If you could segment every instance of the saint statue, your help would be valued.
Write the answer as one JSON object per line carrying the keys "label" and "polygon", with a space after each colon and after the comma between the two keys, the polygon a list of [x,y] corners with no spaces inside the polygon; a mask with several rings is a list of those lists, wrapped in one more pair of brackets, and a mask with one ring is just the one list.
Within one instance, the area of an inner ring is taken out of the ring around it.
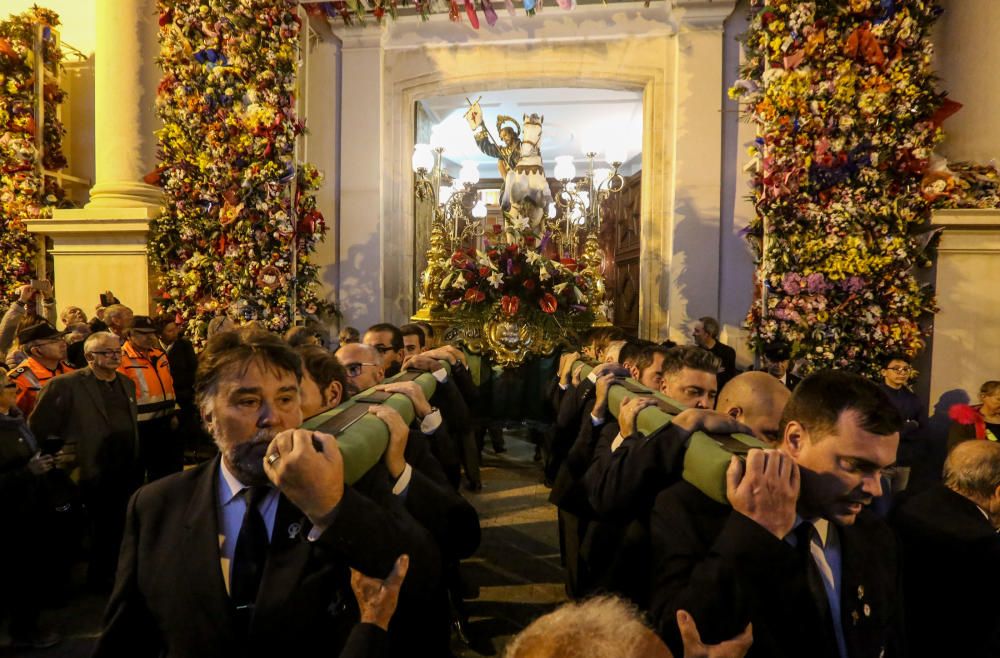
{"label": "saint statue", "polygon": [[[497,164],[501,180],[505,179],[508,171],[514,168],[520,158],[520,125],[511,117],[501,115],[497,116],[496,127],[502,144],[497,144],[486,127],[483,118],[483,114],[478,100],[468,108],[465,116],[478,147],[483,153],[498,160]],[[504,125],[508,123],[513,125]]]}

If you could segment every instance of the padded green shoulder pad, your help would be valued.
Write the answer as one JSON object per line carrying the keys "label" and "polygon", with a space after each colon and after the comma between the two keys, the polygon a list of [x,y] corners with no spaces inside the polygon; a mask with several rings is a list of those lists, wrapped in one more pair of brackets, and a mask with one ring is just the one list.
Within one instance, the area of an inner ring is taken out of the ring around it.
{"label": "padded green shoulder pad", "polygon": [[[345,482],[352,484],[358,480],[381,459],[389,441],[389,433],[385,424],[373,415],[365,413],[341,432],[335,434],[343,457]],[[336,427],[339,415],[358,405],[354,398],[362,398],[375,390],[369,389],[348,400],[337,407],[314,417],[303,423],[302,428],[323,431],[325,427]],[[407,424],[412,422],[415,414],[412,405],[407,397],[401,394],[394,394],[381,403],[393,408],[400,413]],[[438,382],[431,373],[422,373],[414,381],[421,387],[428,400],[434,394]],[[450,365],[444,360],[442,363],[450,375]],[[390,383],[404,374],[388,379],[383,383]]]}
{"label": "padded green shoulder pad", "polygon": [[750,449],[755,448],[765,449],[769,447],[766,443],[752,436],[744,434],[722,435],[709,435],[702,432],[696,432],[691,437],[685,454],[682,478],[719,503],[729,505],[726,492],[727,488],[727,470],[734,455],[743,460]]}

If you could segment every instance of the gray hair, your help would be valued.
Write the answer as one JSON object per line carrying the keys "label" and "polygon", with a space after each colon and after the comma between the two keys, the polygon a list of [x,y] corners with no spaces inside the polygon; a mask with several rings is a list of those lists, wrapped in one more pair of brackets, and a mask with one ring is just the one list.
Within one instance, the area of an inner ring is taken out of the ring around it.
{"label": "gray hair", "polygon": [[944,484],[950,489],[974,501],[982,501],[991,499],[1000,483],[1000,444],[994,442],[971,440],[957,444],[952,450],[945,461],[943,473]]}
{"label": "gray hair", "polygon": [[638,610],[630,604],[618,598],[610,596],[600,596],[581,602],[570,602],[537,619],[517,635],[506,648],[503,658],[557,658],[575,656],[586,656],[590,658],[644,658],[652,632],[645,624]]}
{"label": "gray hair", "polygon": [[91,354],[97,343],[107,339],[113,339],[115,343],[120,345],[121,341],[118,336],[110,332],[105,331],[90,334],[84,341],[84,356]]}

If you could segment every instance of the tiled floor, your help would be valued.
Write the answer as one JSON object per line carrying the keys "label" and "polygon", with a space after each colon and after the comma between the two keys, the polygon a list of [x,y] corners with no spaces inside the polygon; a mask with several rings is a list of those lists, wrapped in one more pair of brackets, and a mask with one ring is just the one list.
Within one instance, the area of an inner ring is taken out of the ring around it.
{"label": "tiled floor", "polygon": [[[565,600],[559,556],[555,508],[547,503],[548,491],[541,483],[541,466],[533,461],[534,447],[515,433],[506,433],[507,452],[495,456],[488,447],[483,458],[483,492],[466,495],[479,511],[483,530],[481,546],[475,555],[463,563],[463,572],[471,585],[479,590],[478,598],[467,601],[469,646],[456,640],[453,646],[455,653],[462,658],[500,655],[507,641],[534,618],[550,610]],[[104,601],[95,595],[78,595],[64,608],[46,611],[42,620],[64,636],[64,641],[52,649],[30,652],[15,652],[9,648],[7,636],[0,631],[0,657],[24,655],[41,658],[82,658],[90,654],[99,630]]]}

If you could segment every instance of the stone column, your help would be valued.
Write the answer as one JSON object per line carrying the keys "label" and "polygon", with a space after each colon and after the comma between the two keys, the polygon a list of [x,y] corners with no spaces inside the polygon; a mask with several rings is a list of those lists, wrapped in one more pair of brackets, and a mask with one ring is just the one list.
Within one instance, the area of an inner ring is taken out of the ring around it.
{"label": "stone column", "polygon": [[97,16],[96,33],[98,48],[95,57],[95,167],[96,179],[87,208],[159,207],[162,203],[162,194],[159,188],[146,184],[141,179],[156,166],[156,145],[155,130],[160,126],[153,109],[161,72],[155,62],[158,52],[157,32],[158,28],[155,0],[97,0]]}
{"label": "stone column", "polygon": [[160,189],[142,182],[143,177],[157,166],[155,155],[157,121],[154,114],[154,104],[161,73],[154,59],[158,56],[156,0],[97,0],[97,49],[95,53],[95,184],[90,192],[90,201],[83,210],[54,210],[52,218],[28,220],[28,230],[51,238],[56,300],[60,308],[74,304],[92,313],[101,291],[110,290],[138,314],[149,314],[152,309],[152,282],[146,248],[150,220],[160,215],[163,198]]}
{"label": "stone column", "polygon": [[970,400],[977,405],[979,388],[984,381],[997,379],[1000,372],[1000,346],[996,339],[1000,316],[997,311],[995,282],[1000,281],[1000,210],[941,210],[934,213],[932,225],[945,228],[938,250],[934,279],[940,312],[934,316],[929,358],[926,351],[916,367],[924,372],[917,380],[918,394],[927,395],[930,414],[945,418],[949,404]]}
{"label": "stone column", "polygon": [[[660,246],[665,267],[654,267],[647,259],[641,272],[642,289],[640,334],[654,340],[670,338],[680,343],[689,343],[688,326],[692,320],[704,315],[719,317],[719,299],[722,177],[722,138],[724,85],[723,54],[724,22],[735,8],[736,0],[672,0],[671,7],[678,31],[674,39],[673,61],[676,73],[667,100],[667,110],[673,117],[672,177],[665,182],[670,201],[667,220],[649,228],[659,234],[642,238]],[[662,281],[669,271],[669,282]]]}

